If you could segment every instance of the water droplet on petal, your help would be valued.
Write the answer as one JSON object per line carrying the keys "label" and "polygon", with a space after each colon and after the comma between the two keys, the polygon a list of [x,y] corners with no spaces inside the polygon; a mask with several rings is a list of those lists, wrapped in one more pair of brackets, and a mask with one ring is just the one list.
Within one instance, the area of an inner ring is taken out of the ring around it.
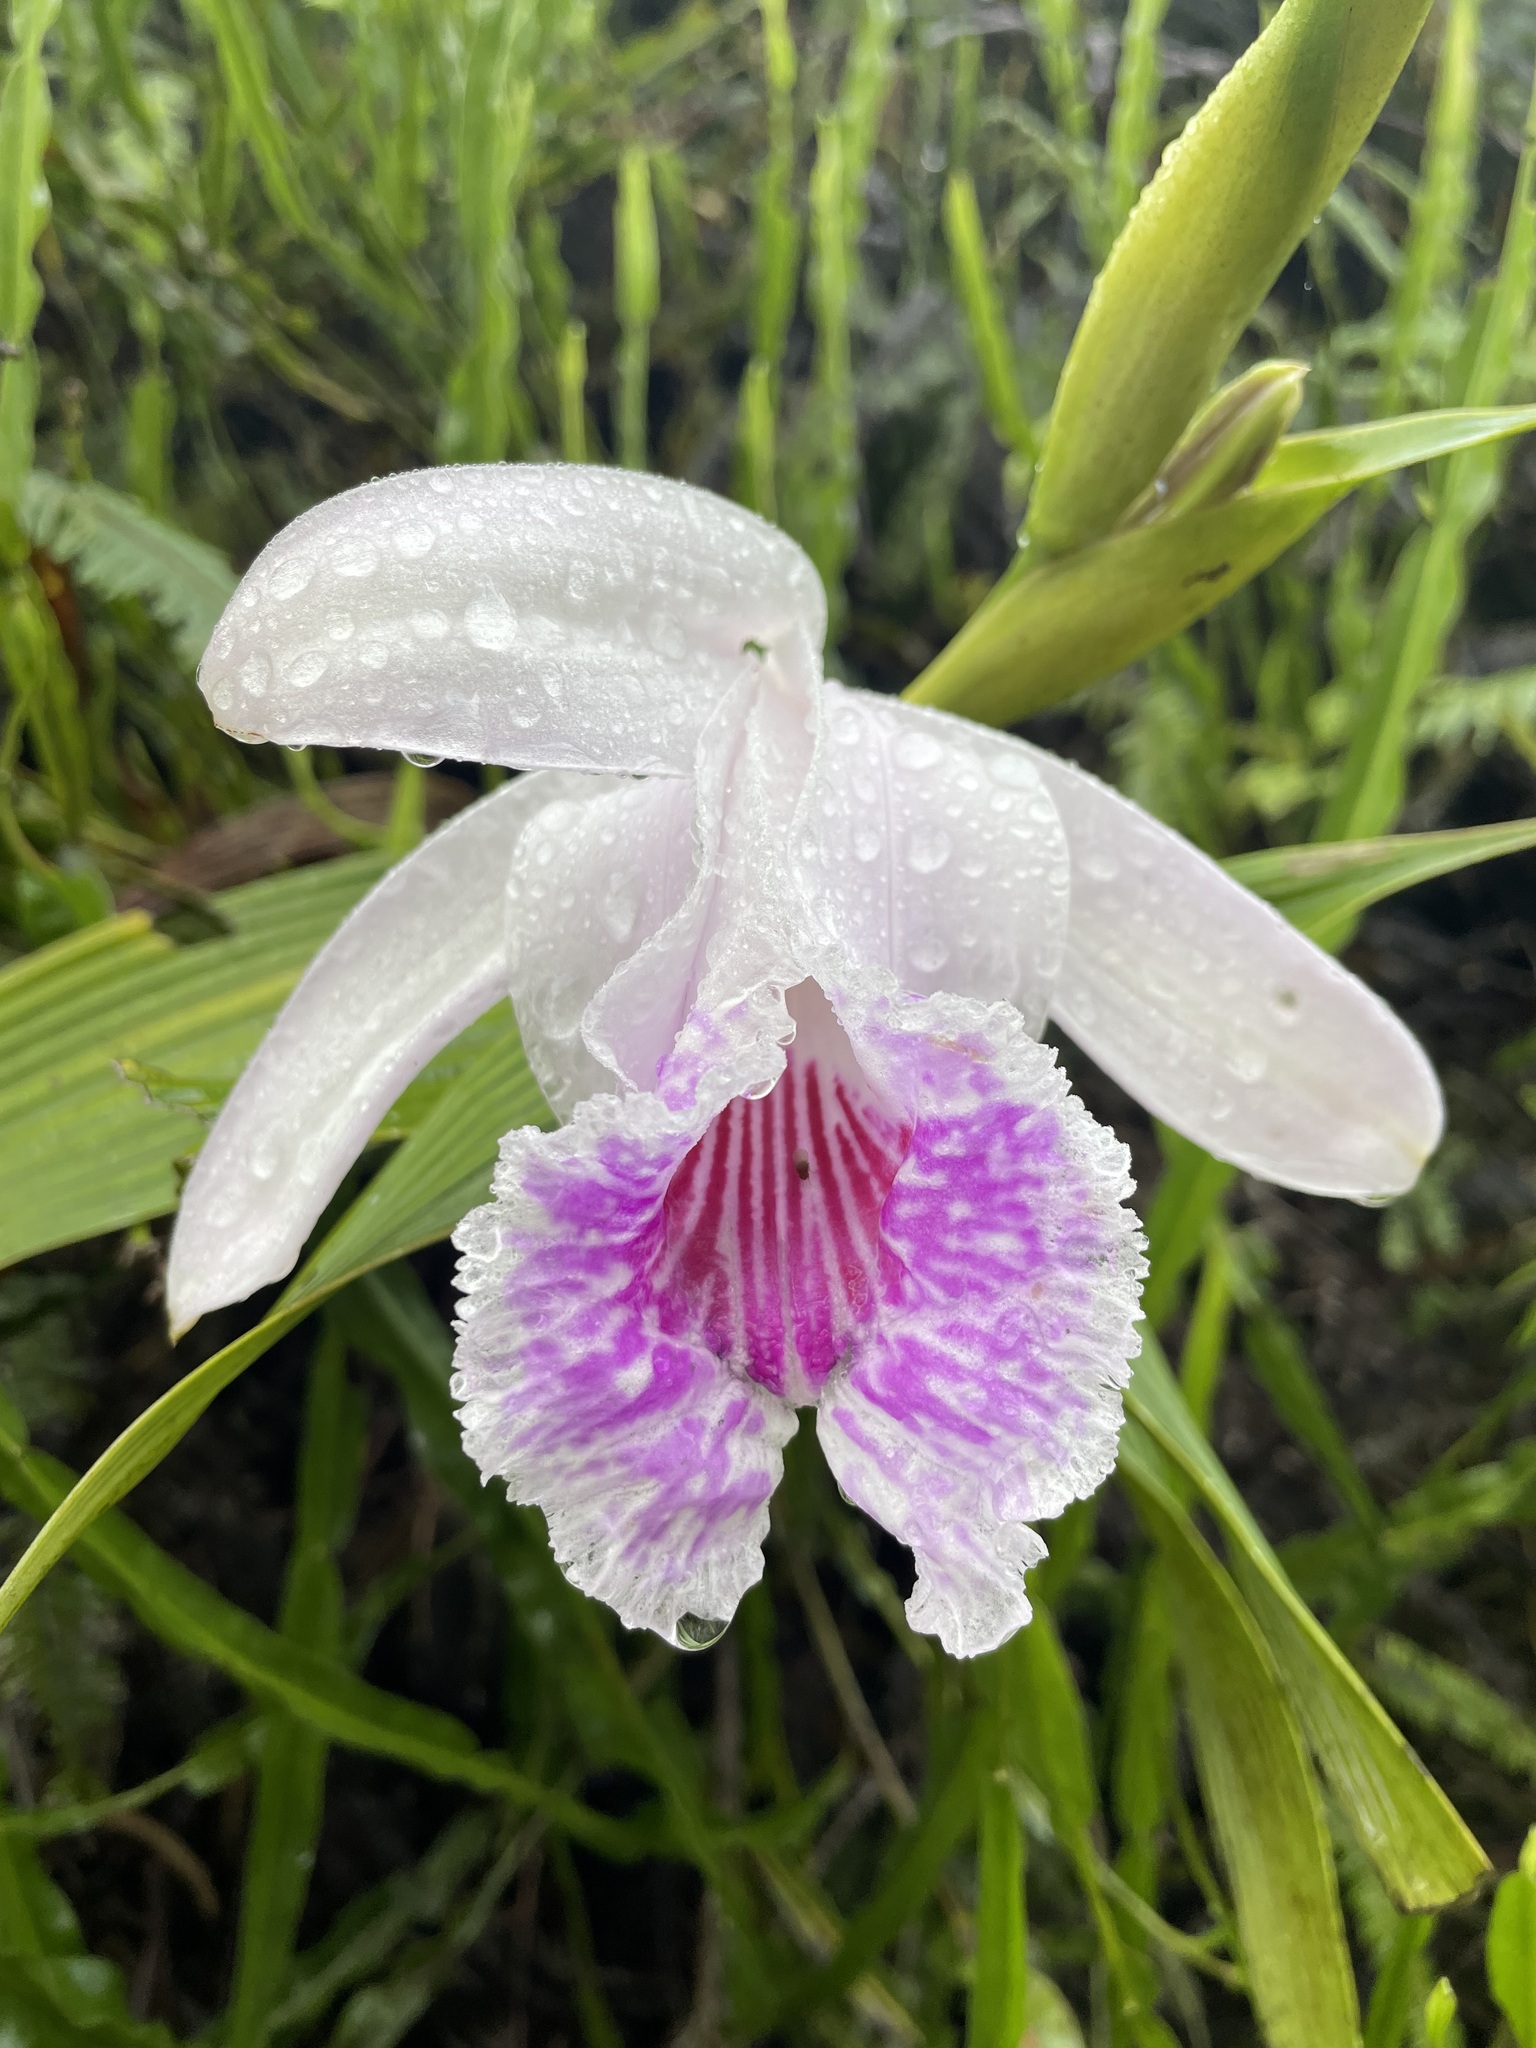
{"label": "water droplet on petal", "polygon": [[493,593],[476,598],[467,607],[464,614],[464,625],[467,636],[473,645],[485,651],[507,652],[515,645],[518,635],[517,619],[503,597]]}
{"label": "water droplet on petal", "polygon": [[278,563],[271,572],[267,587],[269,596],[280,601],[290,600],[300,594],[308,585],[314,575],[315,563],[313,556],[296,554]]}
{"label": "water droplet on petal", "polygon": [[423,523],[412,522],[400,528],[394,536],[394,544],[397,552],[406,559],[418,559],[426,555],[434,545],[436,536],[433,528]]}
{"label": "water droplet on petal", "polygon": [[989,753],[988,766],[992,778],[1001,785],[1017,789],[1033,789],[1038,781],[1038,773],[1026,755],[1005,750]]}
{"label": "water droplet on petal", "polygon": [[370,576],[378,566],[378,552],[372,545],[363,541],[357,541],[342,547],[332,559],[332,566],[337,574],[348,578],[361,579]]}
{"label": "water droplet on petal", "polygon": [[935,935],[927,935],[911,942],[906,951],[911,966],[922,974],[936,973],[943,967],[949,956],[947,944]]}
{"label": "water droplet on petal", "polygon": [[937,764],[942,757],[942,749],[937,741],[925,732],[911,732],[903,735],[895,748],[895,759],[898,766],[909,771],[923,771]]}
{"label": "water droplet on petal", "polygon": [[404,751],[401,758],[409,764],[423,770],[433,770],[440,765],[444,756],[422,752]]}
{"label": "water droplet on petal", "polygon": [[300,651],[284,668],[283,679],[288,686],[299,689],[311,688],[325,673],[328,665],[326,658],[318,649],[311,648]]}
{"label": "water droplet on petal", "polygon": [[949,859],[953,850],[953,843],[949,834],[939,827],[925,824],[913,827],[908,836],[906,854],[908,865],[916,872],[926,874],[941,870]]}
{"label": "water droplet on petal", "polygon": [[702,1617],[686,1612],[678,1620],[676,1630],[679,1646],[688,1650],[704,1650],[720,1640],[729,1625],[727,1620]]}
{"label": "water droplet on petal", "polygon": [[863,826],[855,832],[852,843],[855,856],[860,862],[869,863],[878,858],[882,849],[883,841],[879,831],[869,826]]}
{"label": "water droplet on petal", "polygon": [[1241,1082],[1252,1085],[1262,1080],[1268,1071],[1268,1057],[1260,1048],[1252,1045],[1236,1047],[1228,1057],[1228,1065]]}

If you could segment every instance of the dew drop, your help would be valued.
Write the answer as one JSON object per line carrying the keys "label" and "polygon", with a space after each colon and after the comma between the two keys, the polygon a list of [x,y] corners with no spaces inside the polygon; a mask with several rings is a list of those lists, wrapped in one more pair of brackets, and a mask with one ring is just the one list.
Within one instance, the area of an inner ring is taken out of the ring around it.
{"label": "dew drop", "polygon": [[895,748],[895,759],[898,766],[909,771],[920,772],[935,766],[942,759],[942,749],[937,741],[925,732],[912,732],[903,735]]}
{"label": "dew drop", "polygon": [[855,856],[860,862],[869,863],[878,858],[882,849],[883,841],[880,832],[871,826],[863,826],[855,832],[852,843]]}
{"label": "dew drop", "polygon": [[681,660],[687,651],[687,639],[681,624],[669,614],[659,613],[652,617],[648,630],[648,638],[653,649],[664,658],[670,660]]}
{"label": "dew drop", "polygon": [[1231,1070],[1242,1083],[1251,1085],[1263,1080],[1268,1070],[1268,1058],[1262,1050],[1255,1046],[1242,1046],[1235,1049],[1230,1055],[1227,1062]]}
{"label": "dew drop", "polygon": [[443,613],[433,610],[426,610],[412,614],[409,622],[412,631],[417,638],[426,642],[436,642],[446,638],[449,629],[448,622]]}
{"label": "dew drop", "polygon": [[924,974],[936,973],[943,967],[949,956],[948,948],[944,941],[934,934],[912,941],[907,948],[907,956],[913,968]]}
{"label": "dew drop", "polygon": [[268,595],[282,602],[298,596],[308,585],[314,575],[315,563],[312,555],[295,555],[278,563],[271,573],[268,583]]}
{"label": "dew drop", "polygon": [[499,595],[493,593],[476,598],[467,606],[464,616],[465,631],[471,643],[482,650],[492,652],[507,652],[515,645],[517,638],[517,621],[506,601]]}
{"label": "dew drop", "polygon": [[338,575],[354,579],[366,578],[375,572],[378,565],[378,554],[376,549],[367,542],[356,541],[341,548],[333,559],[332,565]]}
{"label": "dew drop", "polygon": [[1085,857],[1082,863],[1082,870],[1088,878],[1103,883],[1113,882],[1121,872],[1118,858],[1108,851],[1100,850]]}
{"label": "dew drop", "polygon": [[686,1612],[677,1620],[676,1633],[680,1647],[693,1651],[707,1649],[722,1638],[729,1624],[727,1620],[703,1617]]}
{"label": "dew drop", "polygon": [[325,673],[328,665],[326,657],[317,649],[311,648],[300,651],[284,668],[283,681],[292,688],[305,689],[312,687]]}
{"label": "dew drop", "polygon": [[949,834],[939,827],[925,824],[914,827],[908,835],[906,854],[908,864],[915,872],[925,874],[937,872],[945,866],[953,850],[953,843]]}
{"label": "dew drop", "polygon": [[439,766],[445,757],[441,755],[411,751],[403,751],[402,760],[419,769],[430,770]]}
{"label": "dew drop", "polygon": [[397,552],[406,559],[415,560],[425,556],[434,545],[436,536],[433,528],[423,523],[413,522],[400,528],[394,535],[394,544]]}
{"label": "dew drop", "polygon": [[989,755],[988,767],[993,780],[1008,788],[1034,790],[1038,780],[1037,772],[1024,754],[1005,749],[1001,749]]}

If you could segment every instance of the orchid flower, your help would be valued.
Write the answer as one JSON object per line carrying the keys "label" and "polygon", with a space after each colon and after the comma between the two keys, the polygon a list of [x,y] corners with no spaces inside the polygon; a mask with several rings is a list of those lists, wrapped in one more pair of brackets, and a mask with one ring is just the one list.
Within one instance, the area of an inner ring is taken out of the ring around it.
{"label": "orchid flower", "polygon": [[245,578],[214,635],[199,678],[219,723],[247,738],[419,752],[526,769],[427,839],[377,886],[317,956],[229,1098],[189,1179],[169,1258],[170,1315],[178,1328],[282,1275],[400,1087],[459,1030],[510,993],[528,1059],[562,1125],[505,1137],[489,1203],[462,1223],[456,1393],[469,1454],[546,1517],[556,1558],[575,1584],[683,1648],[714,1641],[755,1579],[784,1446],[807,1405],[841,1491],[916,1554],[910,1622],[962,1656],[992,1648],[1030,1618],[1023,1574],[1046,1553],[1033,1525],[1098,1487],[1114,1463],[1144,1267],[1125,1148],[1075,1098],[1041,1033],[1049,1017],[1154,1114],[1225,1160],[1288,1187],[1369,1200],[1407,1189],[1441,1131],[1441,1097],[1423,1052],[1374,994],[1190,845],[1093,777],[1022,741],[823,678],[824,597],[812,563],[786,535],[709,492],[637,474],[516,464],[398,474],[327,501],[278,534]]}

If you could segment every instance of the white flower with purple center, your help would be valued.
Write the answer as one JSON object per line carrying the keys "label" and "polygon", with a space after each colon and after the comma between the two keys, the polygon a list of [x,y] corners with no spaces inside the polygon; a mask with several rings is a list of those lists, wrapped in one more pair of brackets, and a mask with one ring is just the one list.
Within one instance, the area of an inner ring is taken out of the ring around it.
{"label": "white flower with purple center", "polygon": [[336,498],[294,521],[256,561],[215,634],[200,682],[222,726],[284,743],[397,749],[532,769],[461,814],[391,872],[320,952],[230,1097],[189,1179],[171,1250],[168,1297],[177,1328],[285,1274],[343,1175],[402,1086],[461,1028],[510,993],[530,1063],[563,1125],[506,1136],[490,1202],[462,1224],[456,1387],[468,1452],[546,1516],[556,1557],[575,1584],[677,1645],[712,1641],[756,1578],[783,1449],[806,1405],[841,1490],[916,1554],[910,1620],[960,1656],[989,1650],[1030,1618],[1023,1575],[1045,1552],[1032,1525],[1098,1488],[1113,1466],[1144,1266],[1124,1147],[1072,1095],[1042,1032],[1048,1016],[1151,1111],[1217,1155],[1269,1180],[1318,1193],[1378,1199],[1409,1187],[1441,1130],[1441,1097],[1423,1053],[1377,997],[1190,845],[1092,777],[1019,740],[823,679],[824,598],[813,565],[783,533],[709,493],[641,475],[530,464],[396,475]]}

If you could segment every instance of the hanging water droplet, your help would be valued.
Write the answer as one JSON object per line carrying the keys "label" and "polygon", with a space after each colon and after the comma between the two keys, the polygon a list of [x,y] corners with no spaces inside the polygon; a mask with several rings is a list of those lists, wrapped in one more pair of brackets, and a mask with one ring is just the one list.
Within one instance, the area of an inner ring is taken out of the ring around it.
{"label": "hanging water droplet", "polygon": [[404,751],[402,755],[403,760],[414,767],[424,770],[431,770],[441,766],[444,756],[420,752]]}
{"label": "hanging water droplet", "polygon": [[704,1650],[720,1640],[728,1626],[728,1620],[702,1617],[686,1612],[678,1620],[676,1632],[679,1646],[688,1650]]}

